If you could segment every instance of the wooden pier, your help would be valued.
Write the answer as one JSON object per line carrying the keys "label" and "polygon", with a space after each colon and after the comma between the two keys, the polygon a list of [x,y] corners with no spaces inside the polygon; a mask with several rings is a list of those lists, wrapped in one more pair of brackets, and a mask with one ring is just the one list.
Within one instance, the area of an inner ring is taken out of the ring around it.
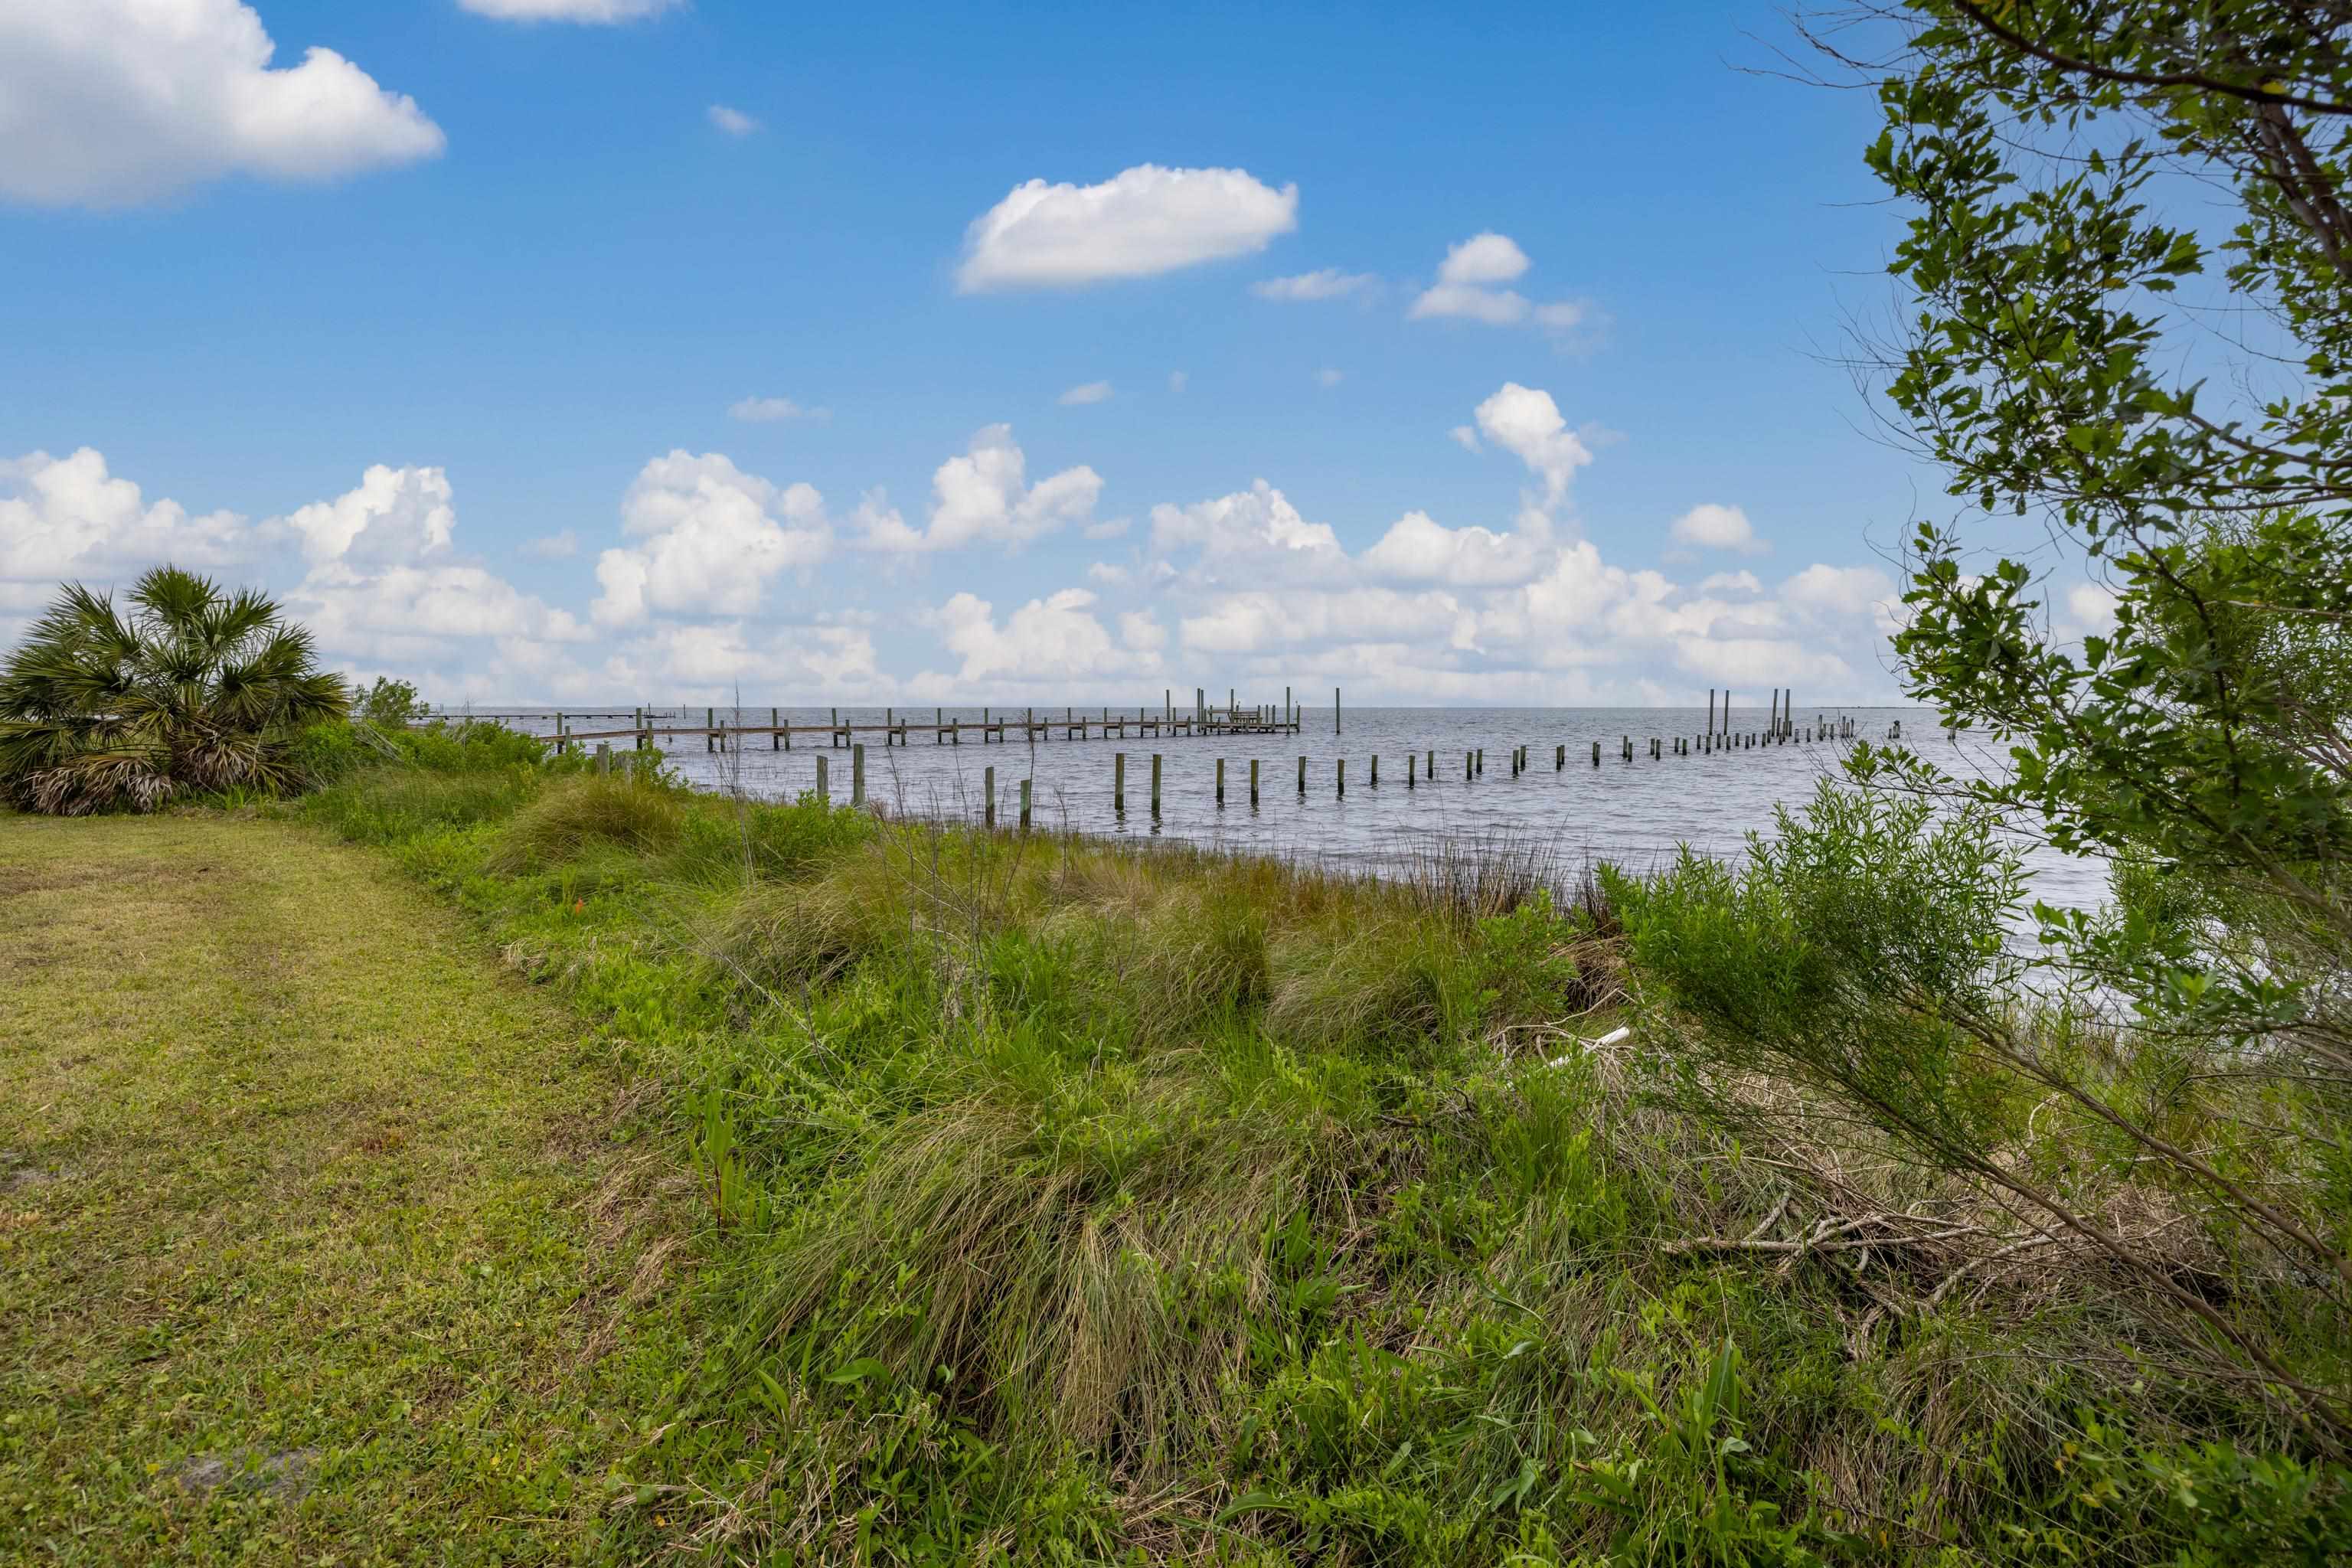
{"label": "wooden pier", "polygon": [[[772,749],[790,751],[795,736],[819,739],[833,749],[856,745],[858,737],[879,735],[885,746],[905,746],[926,735],[939,745],[961,745],[968,735],[978,744],[1172,737],[1255,736],[1299,733],[1301,710],[1286,702],[1281,710],[1270,705],[1202,707],[1180,712],[1168,703],[1159,713],[1139,706],[1133,714],[1107,707],[1085,712],[1069,706],[1059,719],[1031,708],[1000,717],[985,707],[981,720],[949,719],[940,708],[929,722],[886,707],[881,721],[842,721],[837,707],[827,722],[793,724],[782,721],[780,708],[771,708],[768,724],[722,721],[716,707],[707,708],[702,724],[660,722],[649,710],[635,710],[628,729],[570,729],[566,712],[551,713],[556,725],[553,740],[559,751],[582,742],[627,741],[645,750],[662,738],[701,738],[709,751],[721,750],[730,740],[739,751],[746,738],[768,738]],[[527,715],[483,715],[495,719]]]}
{"label": "wooden pier", "polygon": [[[665,740],[701,739],[709,752],[741,752],[747,742],[765,738],[775,752],[791,752],[795,738],[853,752],[853,801],[863,804],[866,738],[879,736],[884,747],[906,746],[927,735],[935,745],[989,744],[1293,735],[1303,732],[1303,712],[1286,689],[1282,705],[1211,705],[1196,688],[1196,707],[1179,712],[1170,693],[1160,710],[1066,708],[1059,717],[1030,708],[1001,715],[983,707],[981,719],[950,718],[938,707],[929,721],[885,706],[880,721],[845,720],[836,707],[824,722],[788,723],[781,708],[770,708],[768,724],[720,721],[717,707],[705,708],[703,723],[663,722],[661,714],[644,707],[628,711],[628,728],[574,729],[571,721],[623,717],[619,710],[468,715],[487,719],[553,719],[557,752],[592,743],[609,766],[612,742],[627,742],[642,752]],[[1762,729],[1730,729],[1730,693],[1709,690],[1706,730],[1687,735],[1642,737],[1622,734],[1612,752],[1622,764],[1782,745],[1858,739],[1855,721],[1821,713],[1810,726],[1794,721],[1792,693],[1776,688],[1769,718]],[[1404,788],[1438,783],[1436,753],[1407,753]],[[1115,752],[1111,773],[1114,810],[1124,816],[1126,752]],[[1523,743],[1510,749],[1507,771],[1514,779],[1532,770],[1533,750]],[[1465,752],[1464,780],[1475,783],[1485,776],[1483,748]],[[1150,796],[1156,816],[1160,795],[1160,756],[1152,752]],[[1551,746],[1555,773],[1567,769],[1570,748],[1559,742]],[[1346,761],[1338,760],[1333,773],[1334,794],[1346,795]],[[1215,800],[1224,805],[1224,758],[1216,759]],[[1307,756],[1297,758],[1297,793],[1308,794]],[[1380,758],[1371,755],[1365,787],[1380,788]],[[1258,803],[1258,760],[1251,759],[1249,800]],[[1602,741],[1590,743],[1590,766],[1603,765]],[[817,758],[818,794],[828,795],[824,758]],[[1340,734],[1339,692],[1334,689],[1333,735]],[[988,770],[992,816],[993,768]]]}

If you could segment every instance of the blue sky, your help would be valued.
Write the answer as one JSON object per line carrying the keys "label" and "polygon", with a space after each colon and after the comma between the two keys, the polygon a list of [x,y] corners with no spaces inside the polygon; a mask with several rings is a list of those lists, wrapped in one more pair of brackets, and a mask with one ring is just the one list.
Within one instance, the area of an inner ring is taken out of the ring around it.
{"label": "blue sky", "polygon": [[[746,700],[1132,700],[1174,687],[1345,682],[1366,701],[1698,701],[1708,686],[1796,684],[1822,701],[1885,696],[1885,547],[1927,488],[1904,458],[1859,431],[1868,411],[1834,364],[1848,317],[1889,300],[1878,268],[1895,228],[1860,165],[1874,104],[1739,71],[1790,40],[1771,7],[782,7],[615,0],[413,0],[361,6],[256,0],[21,0],[0,30],[0,630],[63,575],[113,582],[164,554],[279,588],[352,670],[409,674],[446,698],[632,701],[743,691]],[[1270,299],[1252,287],[1326,271],[1348,282],[1329,299]],[[1000,206],[1032,180],[1047,188],[1026,228]],[[749,420],[730,411],[764,398],[803,412]],[[1005,239],[975,250],[971,226],[995,212]]]}

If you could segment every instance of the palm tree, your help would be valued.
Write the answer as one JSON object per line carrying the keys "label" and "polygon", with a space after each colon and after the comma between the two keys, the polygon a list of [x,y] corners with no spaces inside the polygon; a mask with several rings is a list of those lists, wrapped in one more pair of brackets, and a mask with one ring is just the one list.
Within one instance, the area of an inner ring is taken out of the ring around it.
{"label": "palm tree", "polygon": [[81,815],[122,805],[143,812],[181,793],[238,786],[277,790],[297,783],[287,743],[304,724],[348,716],[350,697],[341,679],[317,669],[310,634],[281,618],[278,605],[256,589],[227,592],[203,576],[167,564],[146,572],[130,592],[128,618],[108,595],[69,584],[0,668],[0,791],[24,808],[57,815]]}

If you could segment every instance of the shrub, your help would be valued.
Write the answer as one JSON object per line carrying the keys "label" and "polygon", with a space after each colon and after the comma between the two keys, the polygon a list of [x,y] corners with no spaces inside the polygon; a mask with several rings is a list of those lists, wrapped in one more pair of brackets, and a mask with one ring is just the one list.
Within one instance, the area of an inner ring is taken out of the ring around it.
{"label": "shrub", "polygon": [[490,869],[509,872],[540,869],[571,861],[593,846],[605,845],[641,854],[667,849],[683,835],[688,808],[677,791],[656,780],[626,771],[617,774],[587,774],[553,784],[520,810],[507,828],[488,864]]}
{"label": "shrub", "polygon": [[316,669],[310,633],[283,620],[277,604],[254,589],[229,594],[207,579],[164,565],[141,575],[128,596],[131,614],[78,584],[68,585],[0,669],[0,790],[20,806],[49,814],[79,815],[122,806],[144,811],[188,792],[281,792],[304,782],[291,743],[302,728],[346,714],[350,697],[340,679]]}

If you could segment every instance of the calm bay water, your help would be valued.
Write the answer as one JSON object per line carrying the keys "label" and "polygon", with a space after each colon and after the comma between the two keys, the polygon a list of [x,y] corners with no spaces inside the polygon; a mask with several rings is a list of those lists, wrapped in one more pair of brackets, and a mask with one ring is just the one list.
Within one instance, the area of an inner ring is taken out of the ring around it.
{"label": "calm bay water", "polygon": [[[985,768],[995,767],[999,823],[1015,821],[1021,779],[1032,779],[1035,826],[1108,836],[1137,836],[1375,870],[1396,864],[1433,839],[1522,836],[1542,840],[1570,865],[1603,858],[1634,869],[1668,860],[1683,843],[1709,855],[1738,854],[1749,830],[1769,830],[1775,804],[1798,804],[1837,770],[1849,743],[1817,740],[1675,757],[1672,738],[1703,735],[1708,716],[1703,709],[1368,709],[1346,710],[1338,734],[1329,709],[1307,710],[1299,734],[1062,740],[941,745],[916,728],[903,748],[866,733],[867,795],[898,813],[979,821]],[[670,738],[669,761],[696,785],[784,799],[814,787],[817,756],[828,759],[834,799],[848,799],[851,753],[815,736],[794,736],[793,751],[772,750],[768,736],[744,735],[724,752],[706,752],[699,738]],[[1799,728],[1849,719],[1858,738],[1883,741],[1893,724],[1928,758],[1959,773],[1985,765],[1981,747],[1951,745],[1930,710],[1906,708],[1797,709]],[[2106,889],[2103,866],[2026,847],[2036,895],[2055,903],[2096,903]],[[1406,787],[1407,756],[1434,751],[1435,773]],[[627,715],[570,718],[572,731],[627,728]],[[1114,752],[1127,753],[1126,811],[1113,811]],[[1767,712],[1743,706],[1729,720],[1736,734],[1762,731]],[[717,710],[727,724],[769,724],[770,709]],[[701,724],[704,710],[671,710],[647,715],[654,724]],[[784,709],[785,722],[823,726],[830,709]],[[1150,757],[1161,756],[1161,811],[1150,811]],[[552,733],[551,715],[503,719],[533,733]],[[879,709],[840,710],[843,721],[881,724]],[[1508,757],[1514,745],[1529,747],[1529,770],[1513,778]],[[1485,750],[1484,774],[1465,780],[1465,752]],[[1215,803],[1215,763],[1226,761],[1226,803]],[[931,723],[935,709],[898,710],[909,724]],[[1259,763],[1260,796],[1253,808],[1247,784],[1251,761]],[[950,709],[946,717],[981,723],[982,709]],[[1620,742],[1631,735],[1636,759],[1620,761]],[[1661,760],[1647,755],[1652,736],[1666,742]],[[1339,759],[1346,759],[1346,795],[1337,792]],[[1307,789],[1297,785],[1299,757],[1307,758]],[[1566,745],[1567,766],[1555,768],[1556,748]]]}

